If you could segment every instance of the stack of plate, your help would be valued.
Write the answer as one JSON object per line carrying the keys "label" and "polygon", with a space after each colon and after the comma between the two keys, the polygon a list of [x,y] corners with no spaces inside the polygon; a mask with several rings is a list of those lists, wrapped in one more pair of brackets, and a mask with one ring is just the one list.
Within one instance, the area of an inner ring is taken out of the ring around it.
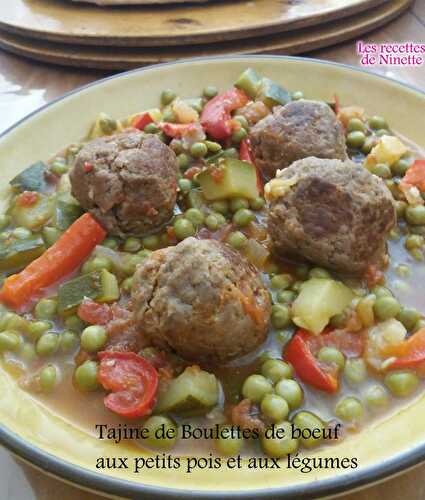
{"label": "stack of plate", "polygon": [[184,0],[164,5],[169,0],[126,0],[145,4],[110,7],[64,0],[15,0],[0,3],[0,47],[8,51],[42,61],[72,66],[106,69],[126,69],[148,64],[198,56],[254,53],[295,54],[335,44],[359,36],[388,22],[408,8],[413,0],[200,0],[189,3]]}

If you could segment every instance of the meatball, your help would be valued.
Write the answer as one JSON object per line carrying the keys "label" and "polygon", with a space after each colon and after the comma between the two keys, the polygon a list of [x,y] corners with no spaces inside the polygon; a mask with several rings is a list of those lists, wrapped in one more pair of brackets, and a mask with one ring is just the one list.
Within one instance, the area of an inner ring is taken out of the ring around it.
{"label": "meatball", "polygon": [[322,158],[339,159],[343,160],[347,159],[344,131],[331,108],[326,103],[307,100],[300,100],[291,102],[282,107],[275,107],[272,113],[255,125],[251,130],[250,138],[256,163],[267,179],[274,177],[277,170],[288,167],[295,161],[311,156]]}
{"label": "meatball", "polygon": [[134,315],[140,329],[151,344],[165,350],[172,351],[187,360],[201,363],[220,364],[244,355],[256,349],[266,339],[271,309],[269,294],[255,268],[229,246],[214,240],[199,240],[189,237],[176,246],[159,250],[151,254],[138,269],[135,275],[132,293]]}
{"label": "meatball", "polygon": [[90,212],[105,228],[109,233],[122,237],[128,234],[143,235],[153,231],[168,221],[172,216],[177,194],[177,161],[174,152],[154,135],[148,135],[135,130],[115,135],[98,138],[86,144],[77,155],[75,163],[70,175],[73,196],[78,200],[82,207]]}
{"label": "meatball", "polygon": [[383,181],[352,161],[327,160],[310,157],[293,163],[290,167],[279,172],[276,178],[266,185],[266,194],[270,201],[268,220],[268,227],[275,253],[291,256],[300,256],[315,263],[344,273],[362,275],[371,263],[378,263],[385,254],[385,238],[390,229],[394,226],[396,219],[392,195]]}

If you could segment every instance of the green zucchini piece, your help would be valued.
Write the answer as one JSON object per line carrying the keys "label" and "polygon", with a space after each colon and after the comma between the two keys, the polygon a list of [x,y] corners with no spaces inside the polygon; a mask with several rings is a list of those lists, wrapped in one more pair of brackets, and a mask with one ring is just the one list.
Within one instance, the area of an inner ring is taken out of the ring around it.
{"label": "green zucchini piece", "polygon": [[43,239],[38,234],[30,238],[22,240],[11,237],[0,242],[0,271],[9,271],[21,269],[41,255],[46,249]]}
{"label": "green zucchini piece", "polygon": [[259,87],[261,83],[261,78],[254,69],[248,68],[240,75],[238,79],[235,83],[235,87],[239,88],[239,89],[244,91],[251,99],[255,99],[257,95]]}
{"label": "green zucchini piece", "polygon": [[186,367],[183,373],[171,381],[164,391],[160,391],[157,404],[155,408],[155,413],[174,413],[182,415],[196,415],[206,413],[218,403],[219,395],[219,385],[215,375],[202,370],[197,366]]}
{"label": "green zucchini piece", "polygon": [[11,216],[13,221],[17,226],[21,226],[31,230],[36,230],[46,224],[53,215],[54,209],[54,200],[52,196],[49,196],[39,193],[37,202],[30,206],[23,206],[19,204],[19,196],[15,201],[10,211]]}
{"label": "green zucchini piece", "polygon": [[229,158],[221,161],[217,166],[210,166],[195,177],[201,186],[203,196],[209,201],[238,197],[242,197],[252,199],[259,196],[257,182],[257,175],[255,166],[248,162]]}
{"label": "green zucchini piece", "polygon": [[70,226],[83,214],[83,210],[78,204],[58,199],[56,203],[55,218],[54,224],[57,229],[64,231]]}
{"label": "green zucchini piece", "polygon": [[62,284],[59,288],[58,295],[58,310],[60,314],[65,315],[72,314],[78,306],[82,303],[85,298],[89,298],[98,302],[113,302],[119,299],[119,288],[117,278],[113,275],[104,269],[86,274],[85,274]]}
{"label": "green zucchini piece", "polygon": [[268,78],[263,78],[259,89],[258,96],[264,103],[267,107],[271,108],[278,105],[284,105],[291,101],[291,97],[288,91]]}
{"label": "green zucchini piece", "polygon": [[45,163],[40,161],[27,168],[10,181],[10,184],[14,190],[19,192],[28,191],[46,192],[48,186],[45,179],[45,174],[47,167]]}

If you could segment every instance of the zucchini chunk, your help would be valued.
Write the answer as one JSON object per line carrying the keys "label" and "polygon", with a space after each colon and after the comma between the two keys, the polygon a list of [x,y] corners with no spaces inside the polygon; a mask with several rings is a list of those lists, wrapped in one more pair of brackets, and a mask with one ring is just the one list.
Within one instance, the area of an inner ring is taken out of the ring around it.
{"label": "zucchini chunk", "polygon": [[54,209],[54,199],[50,196],[38,193],[38,199],[34,204],[27,206],[20,204],[19,200],[19,196],[16,198],[10,212],[13,222],[18,226],[22,226],[32,231],[40,228],[50,220],[53,215]]}
{"label": "zucchini chunk", "polygon": [[29,191],[44,192],[47,190],[48,186],[45,179],[45,175],[47,168],[46,164],[40,161],[27,168],[9,182],[14,190],[18,192]]}
{"label": "zucchini chunk", "polygon": [[278,105],[284,105],[291,101],[291,98],[289,92],[279,85],[271,80],[267,78],[263,78],[259,90],[258,97],[268,108],[272,108]]}
{"label": "zucchini chunk", "polygon": [[46,249],[45,244],[41,236],[35,234],[32,238],[22,240],[14,238],[10,238],[0,242],[0,271],[9,271],[21,269],[41,255]]}

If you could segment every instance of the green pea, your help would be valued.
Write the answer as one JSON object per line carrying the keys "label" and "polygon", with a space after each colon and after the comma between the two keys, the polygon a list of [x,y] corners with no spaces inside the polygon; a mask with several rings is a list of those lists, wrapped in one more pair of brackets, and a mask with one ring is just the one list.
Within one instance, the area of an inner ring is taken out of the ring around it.
{"label": "green pea", "polygon": [[27,332],[30,322],[26,319],[19,315],[15,313],[10,313],[7,317],[6,329],[11,330],[16,331],[22,333]]}
{"label": "green pea", "polygon": [[178,182],[178,186],[181,192],[186,193],[190,191],[193,187],[192,181],[190,179],[181,178]]}
{"label": "green pea", "polygon": [[180,169],[184,170],[188,168],[190,162],[188,154],[182,153],[178,155],[177,158],[178,165]]}
{"label": "green pea", "polygon": [[300,292],[302,287],[304,284],[304,282],[300,280],[297,280],[299,281],[295,281],[292,285],[291,288],[294,292],[298,293]]}
{"label": "green pea", "polygon": [[213,214],[211,214],[207,216],[205,220],[205,223],[208,229],[212,231],[216,231],[220,226],[219,219]]}
{"label": "green pea", "polygon": [[373,307],[374,312],[375,316],[379,321],[384,321],[396,317],[400,313],[401,307],[398,301],[393,297],[379,297],[376,301]]}
{"label": "green pea", "polygon": [[143,260],[150,256],[152,253],[152,251],[151,250],[143,249],[138,252],[137,255],[143,259]]}
{"label": "green pea", "polygon": [[294,291],[288,290],[284,290],[282,291],[281,291],[277,294],[276,299],[278,303],[286,304],[290,304],[296,300],[297,295]]}
{"label": "green pea", "polygon": [[274,328],[279,329],[285,328],[290,324],[291,320],[289,308],[285,305],[281,304],[276,304],[272,306],[271,322]]}
{"label": "green pea", "polygon": [[385,408],[389,405],[389,397],[388,393],[385,388],[379,385],[374,385],[367,390],[365,394],[365,400],[368,407],[372,410],[379,410]]}
{"label": "green pea", "polygon": [[348,133],[346,140],[347,145],[352,148],[359,149],[364,145],[366,138],[365,134],[363,132],[359,131],[353,131]]}
{"label": "green pea", "polygon": [[64,321],[65,327],[70,330],[76,332],[81,332],[83,329],[85,325],[84,321],[80,319],[77,315],[72,315],[67,317]]}
{"label": "green pea", "polygon": [[291,95],[292,100],[296,101],[304,98],[304,95],[302,91],[294,91]]}
{"label": "green pea", "polygon": [[34,345],[30,343],[24,343],[21,348],[19,354],[22,359],[27,363],[31,363],[37,358],[37,354]]}
{"label": "green pea", "polygon": [[387,374],[384,379],[385,384],[392,394],[396,397],[407,397],[413,394],[416,390],[419,384],[419,380],[417,376],[412,372],[404,371],[395,371]]}
{"label": "green pea", "polygon": [[210,204],[210,208],[215,212],[225,215],[229,212],[229,204],[227,200],[219,200]]}
{"label": "green pea", "polygon": [[116,239],[112,238],[107,238],[102,242],[102,246],[104,246],[111,249],[116,250],[118,249],[119,245]]}
{"label": "green pea", "polygon": [[43,333],[44,333],[51,328],[51,324],[47,321],[36,321],[34,322],[30,322],[27,329],[26,333],[28,338],[32,340],[34,342],[38,340]]}
{"label": "green pea", "polygon": [[169,105],[176,97],[176,93],[172,90],[170,89],[166,89],[161,92],[161,97],[160,97],[162,106],[166,106]]}
{"label": "green pea", "polygon": [[95,391],[99,388],[99,384],[97,380],[98,364],[94,361],[88,361],[85,362],[76,369],[74,374],[74,378],[75,384],[78,389],[83,392],[90,392]]}
{"label": "green pea", "polygon": [[211,99],[215,97],[218,93],[218,90],[216,86],[210,85],[211,86],[207,86],[203,91],[203,95],[208,99]]}
{"label": "green pea", "polygon": [[299,278],[301,280],[306,280],[308,277],[310,269],[308,265],[306,264],[299,264],[295,269],[295,273],[298,279]]}
{"label": "green pea", "polygon": [[62,233],[59,229],[53,227],[49,227],[47,226],[42,229],[42,236],[44,241],[48,247],[52,246],[61,237]]}
{"label": "green pea", "polygon": [[55,333],[49,332],[43,334],[38,340],[36,344],[36,351],[38,355],[44,357],[53,355],[57,350],[59,346],[59,335]]}
{"label": "green pea", "polygon": [[56,316],[57,310],[57,301],[53,299],[41,299],[37,304],[35,308],[34,313],[36,318],[42,320],[52,320]]}
{"label": "green pea", "polygon": [[223,155],[226,158],[233,158],[238,159],[239,157],[239,153],[237,149],[233,147],[232,147],[224,150]]}
{"label": "green pea", "polygon": [[5,214],[0,214],[0,230],[2,230],[6,228],[10,223],[11,219],[10,216],[9,216]]}
{"label": "green pea", "polygon": [[221,144],[216,142],[210,141],[205,141],[205,145],[207,146],[209,152],[214,153],[218,153],[222,148]]}
{"label": "green pea", "polygon": [[421,318],[416,323],[413,329],[412,333],[415,333],[420,330],[424,328],[425,328],[425,320]]}
{"label": "green pea", "polygon": [[289,274],[278,274],[272,277],[270,281],[271,288],[281,290],[289,288],[293,282],[293,277]]}
{"label": "green pea", "polygon": [[243,209],[248,209],[249,207],[249,202],[247,199],[238,197],[230,200],[230,208],[231,212],[235,213]]}
{"label": "green pea", "polygon": [[371,173],[372,173],[377,176],[384,179],[388,179],[392,177],[392,175],[391,170],[389,166],[383,163],[379,163],[371,167]]}
{"label": "green pea", "polygon": [[156,124],[154,123],[150,123],[146,125],[143,130],[145,133],[152,134],[157,134],[160,130]]}
{"label": "green pea", "polygon": [[349,132],[358,131],[365,133],[366,129],[364,122],[361,119],[357,118],[353,118],[348,121],[347,128],[348,133]]}
{"label": "green pea", "polygon": [[16,227],[12,232],[13,236],[18,239],[21,240],[25,240],[31,237],[32,236],[32,232],[28,229],[23,227]]}
{"label": "green pea", "polygon": [[185,213],[185,218],[191,222],[195,227],[200,226],[204,223],[205,219],[205,217],[203,213],[198,209],[194,208],[189,208]]}
{"label": "green pea", "polygon": [[391,169],[394,176],[404,177],[407,171],[410,167],[412,163],[409,159],[401,158],[395,162],[391,165]]}
{"label": "green pea", "polygon": [[392,135],[389,131],[388,129],[380,129],[375,131],[375,134],[377,137],[381,137],[385,135]]}
{"label": "green pea", "polygon": [[242,208],[235,212],[233,216],[233,220],[234,224],[240,227],[246,227],[251,221],[255,220],[255,216],[253,212],[252,211],[248,209]]}
{"label": "green pea", "polygon": [[41,369],[39,376],[39,380],[40,388],[43,392],[52,392],[57,384],[57,368],[53,365],[47,365]]}
{"label": "green pea", "polygon": [[163,110],[162,120],[165,122],[171,123],[175,123],[177,118],[174,112],[171,108],[168,108]]}
{"label": "green pea", "polygon": [[268,394],[264,396],[261,402],[261,413],[265,416],[269,418],[274,422],[279,422],[284,421],[287,417],[289,413],[289,406],[285,399],[279,395],[273,394]]}
{"label": "green pea", "polygon": [[173,225],[175,235],[178,240],[181,241],[187,238],[196,234],[196,230],[194,226],[191,221],[185,218],[180,218],[175,221]]}
{"label": "green pea", "polygon": [[386,129],[389,127],[388,126],[385,119],[383,117],[374,115],[376,116],[372,116],[369,120],[369,126],[373,129]]}
{"label": "green pea", "polygon": [[274,432],[270,429],[267,430],[265,434],[261,438],[261,446],[263,451],[267,456],[275,458],[281,458],[290,454],[293,454],[297,452],[299,445],[298,440],[292,437],[292,425],[288,422],[282,422],[274,426]]}
{"label": "green pea", "polygon": [[93,353],[97,352],[103,348],[107,341],[108,336],[105,328],[101,326],[97,325],[93,325],[88,327],[84,329],[81,335],[81,345],[82,349],[89,353]]}
{"label": "green pea", "polygon": [[249,205],[252,210],[258,211],[263,209],[265,205],[265,201],[264,198],[260,197],[255,197],[257,198],[254,198],[249,201]]}
{"label": "green pea", "polygon": [[105,257],[95,256],[90,262],[90,272],[97,271],[101,271],[105,269],[109,271],[111,271],[113,267],[112,261],[109,258]]}
{"label": "green pea", "polygon": [[366,137],[366,139],[362,148],[362,152],[367,155],[368,154],[370,153],[374,146],[375,148],[376,144],[377,146],[378,140],[377,138],[373,136],[368,136],[370,137]]}
{"label": "green pea", "polygon": [[74,351],[78,345],[79,343],[79,339],[78,335],[74,332],[66,330],[60,333],[59,350],[63,353],[69,353]]}
{"label": "green pea", "polygon": [[420,314],[416,309],[408,307],[402,307],[401,311],[400,312],[397,317],[397,318],[406,328],[409,331],[413,330],[417,322],[420,318]]}
{"label": "green pea", "polygon": [[232,118],[236,121],[237,121],[240,123],[241,127],[247,130],[249,129],[249,123],[245,116],[241,115],[237,115]]}
{"label": "green pea", "polygon": [[347,322],[347,318],[345,314],[344,313],[340,313],[331,317],[330,321],[330,325],[335,328],[342,328],[346,326]]}
{"label": "green pea", "polygon": [[405,212],[407,207],[407,203],[403,201],[396,201],[395,204],[397,216],[399,219],[404,217],[405,216]]}
{"label": "green pea", "polygon": [[313,268],[309,271],[309,278],[323,278],[327,279],[331,278],[331,274],[325,269],[317,267]]}
{"label": "green pea", "polygon": [[[184,150],[182,141],[178,139],[174,139],[170,142],[169,146],[175,153],[177,155],[181,154],[183,151]],[[166,121],[170,121],[168,120],[163,120]]]}
{"label": "green pea", "polygon": [[342,369],[345,364],[345,358],[341,351],[333,347],[324,346],[320,349],[317,356],[318,360],[324,363],[334,365],[338,367],[338,369]]}
{"label": "green pea", "polygon": [[224,456],[234,456],[238,455],[241,451],[244,443],[244,438],[237,435],[233,430],[232,426],[227,425],[223,425],[220,429],[220,436],[215,441],[215,445],[219,453]]}
{"label": "green pea", "polygon": [[121,283],[121,287],[124,291],[128,293],[132,291],[131,290],[133,285],[133,277],[128,277]]}
{"label": "green pea", "polygon": [[364,411],[363,406],[360,400],[356,398],[352,397],[347,397],[338,402],[335,409],[335,413],[338,418],[346,422],[354,422],[359,420],[363,417]]}
{"label": "green pea", "polygon": [[159,415],[155,415],[150,417],[144,422],[143,427],[148,430],[148,437],[144,441],[147,445],[153,448],[167,450],[173,448],[176,443],[178,435],[177,434],[177,427],[173,420],[165,416]]}
{"label": "green pea", "polygon": [[236,231],[231,233],[230,233],[226,241],[231,246],[236,249],[240,249],[244,247],[247,242],[248,238],[241,232],[240,231]]}
{"label": "green pea", "polygon": [[65,162],[64,160],[60,161],[55,160],[57,161],[54,161],[50,168],[50,171],[59,176],[60,176],[68,172],[69,168],[69,167]]}
{"label": "green pea", "polygon": [[363,382],[367,379],[368,374],[367,373],[367,368],[365,363],[362,358],[351,358],[347,359],[344,367],[344,377],[347,381],[349,383],[353,385],[359,384]]}
{"label": "green pea", "polygon": [[127,238],[124,244],[124,251],[127,252],[133,253],[137,252],[141,249],[142,245],[142,243],[140,239],[134,237],[131,237]]}
{"label": "green pea", "polygon": [[313,448],[321,443],[323,436],[322,432],[324,428],[324,424],[319,417],[314,414],[310,412],[305,411],[301,411],[294,416],[293,423],[295,428],[301,431],[302,434],[305,430],[304,437],[299,438],[304,447],[309,448],[307,449]]}
{"label": "green pea", "polygon": [[196,142],[191,146],[190,151],[191,155],[196,158],[201,158],[205,156],[208,152],[208,148],[205,144],[200,142]]}
{"label": "green pea", "polygon": [[282,379],[287,379],[293,377],[293,370],[292,366],[285,362],[281,360],[277,359],[269,359],[262,365],[261,370],[262,375],[268,379],[275,383]]}
{"label": "green pea", "polygon": [[248,377],[244,382],[242,390],[243,397],[249,399],[253,403],[260,403],[266,394],[269,394],[273,392],[273,387],[270,381],[261,375],[253,374]]}
{"label": "green pea", "polygon": [[246,130],[243,128],[239,128],[241,129],[235,130],[232,134],[231,139],[234,144],[240,144],[240,142],[246,138],[248,134]]}
{"label": "green pea", "polygon": [[425,206],[423,205],[417,205],[415,206],[408,206],[406,209],[405,213],[405,217],[408,223],[412,225],[424,225],[425,223]]}
{"label": "green pea", "polygon": [[377,299],[383,297],[393,297],[392,292],[387,288],[382,286],[376,285],[371,289],[371,293],[375,295]]}
{"label": "green pea", "polygon": [[150,235],[143,238],[142,243],[144,248],[150,250],[156,250],[160,247],[161,243],[160,238],[158,235]]}
{"label": "green pea", "polygon": [[21,342],[19,335],[15,332],[6,330],[0,333],[0,352],[7,352],[5,351],[15,352],[19,350]]}
{"label": "green pea", "polygon": [[122,270],[127,276],[131,276],[134,275],[138,265],[142,264],[144,260],[145,259],[137,254],[135,255],[129,254],[131,255],[126,255],[123,259],[122,266]]}
{"label": "green pea", "polygon": [[415,260],[416,260],[420,262],[424,260],[424,255],[422,250],[420,249],[417,248],[413,249],[409,252]]}
{"label": "green pea", "polygon": [[299,383],[294,380],[290,379],[283,379],[276,383],[275,390],[276,394],[284,398],[287,402],[291,410],[298,408],[303,403],[304,397],[303,391]]}

